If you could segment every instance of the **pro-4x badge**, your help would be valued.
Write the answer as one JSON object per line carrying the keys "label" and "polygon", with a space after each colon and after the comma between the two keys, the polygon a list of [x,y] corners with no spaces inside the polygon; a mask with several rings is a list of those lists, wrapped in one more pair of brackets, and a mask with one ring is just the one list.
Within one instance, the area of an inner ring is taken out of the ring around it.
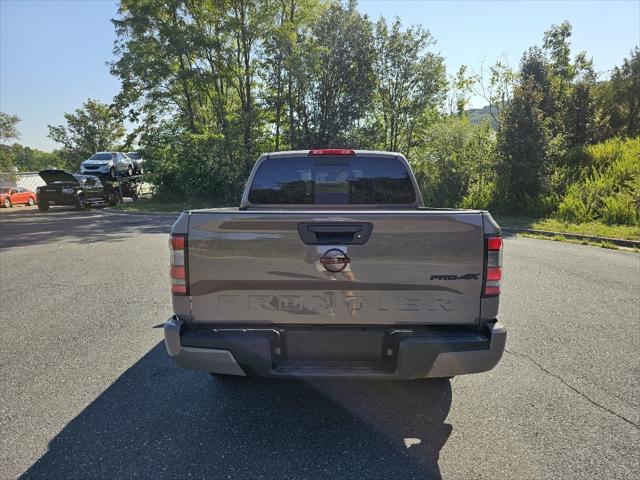
{"label": "pro-4x badge", "polygon": [[431,275],[430,280],[477,280],[480,274],[480,273],[473,274],[471,273],[461,275]]}

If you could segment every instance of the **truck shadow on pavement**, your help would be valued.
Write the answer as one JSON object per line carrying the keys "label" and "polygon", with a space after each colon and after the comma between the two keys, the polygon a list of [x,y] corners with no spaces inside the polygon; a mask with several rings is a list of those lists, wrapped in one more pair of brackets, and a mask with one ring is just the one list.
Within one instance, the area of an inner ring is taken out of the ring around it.
{"label": "truck shadow on pavement", "polygon": [[[161,342],[129,369],[50,441],[48,451],[23,474],[22,478],[250,478],[441,478],[438,464],[439,452],[450,436],[452,427],[445,423],[451,404],[451,385],[447,380],[405,382],[273,380],[246,378],[219,381],[205,373],[182,370],[170,361]],[[410,437],[421,442],[407,448],[404,441]]]}

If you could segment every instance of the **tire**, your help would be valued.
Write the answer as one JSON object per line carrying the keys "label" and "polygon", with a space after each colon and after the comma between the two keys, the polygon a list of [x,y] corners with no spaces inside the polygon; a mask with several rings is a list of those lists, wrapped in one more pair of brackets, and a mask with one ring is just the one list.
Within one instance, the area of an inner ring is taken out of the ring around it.
{"label": "tire", "polygon": [[83,195],[77,197],[76,202],[75,208],[78,210],[86,210],[88,207],[87,200],[86,202],[86,197]]}
{"label": "tire", "polygon": [[129,165],[127,168],[127,174],[129,177],[133,176],[134,170],[132,165]]}
{"label": "tire", "polygon": [[5,198],[4,203],[3,201],[3,206],[6,208],[11,208],[12,206],[12,204],[9,198]]}
{"label": "tire", "polygon": [[28,205],[30,206],[34,206],[35,204],[35,202],[33,197],[29,197],[28,201]]}
{"label": "tire", "polygon": [[109,171],[109,176],[113,179],[117,178],[116,177],[116,171],[115,167],[112,166]]}
{"label": "tire", "polygon": [[50,206],[48,202],[42,202],[42,201],[38,203],[38,209],[41,211],[48,211]]}

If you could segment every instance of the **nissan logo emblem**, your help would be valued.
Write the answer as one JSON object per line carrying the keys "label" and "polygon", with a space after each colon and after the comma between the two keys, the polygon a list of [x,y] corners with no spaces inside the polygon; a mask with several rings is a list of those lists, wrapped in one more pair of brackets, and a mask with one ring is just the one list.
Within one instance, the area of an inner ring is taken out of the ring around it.
{"label": "nissan logo emblem", "polygon": [[320,263],[323,265],[326,270],[332,273],[338,273],[344,270],[350,262],[350,258],[346,254],[346,253],[339,249],[334,248],[325,252],[320,259]]}

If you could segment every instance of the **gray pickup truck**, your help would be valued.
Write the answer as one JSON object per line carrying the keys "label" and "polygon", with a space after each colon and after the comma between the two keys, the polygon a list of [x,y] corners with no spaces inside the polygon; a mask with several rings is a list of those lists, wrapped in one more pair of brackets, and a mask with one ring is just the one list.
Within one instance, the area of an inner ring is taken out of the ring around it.
{"label": "gray pickup truck", "polygon": [[249,178],[239,207],[184,211],[173,226],[170,240],[171,258],[171,285],[174,314],[164,325],[167,352],[179,366],[220,375],[254,375],[264,377],[355,377],[389,379],[412,379],[446,377],[492,370],[502,356],[506,339],[506,328],[497,321],[500,290],[502,237],[499,227],[487,211],[425,208],[409,163],[398,153],[325,149],[264,154],[258,159]]}

